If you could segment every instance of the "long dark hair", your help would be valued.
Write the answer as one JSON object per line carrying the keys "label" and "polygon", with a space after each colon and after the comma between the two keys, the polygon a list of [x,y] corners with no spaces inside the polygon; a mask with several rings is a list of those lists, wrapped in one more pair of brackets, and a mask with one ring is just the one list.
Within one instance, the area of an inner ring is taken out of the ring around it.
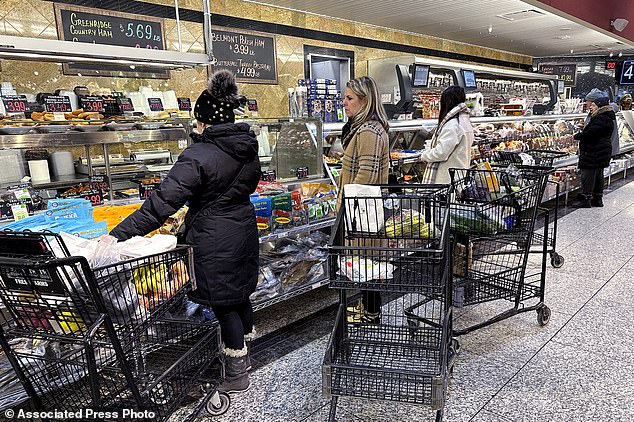
{"label": "long dark hair", "polygon": [[448,113],[450,111],[455,107],[461,103],[463,103],[466,101],[466,97],[465,92],[463,88],[459,86],[450,86],[443,91],[441,95],[440,104],[440,108],[438,122],[439,125]]}

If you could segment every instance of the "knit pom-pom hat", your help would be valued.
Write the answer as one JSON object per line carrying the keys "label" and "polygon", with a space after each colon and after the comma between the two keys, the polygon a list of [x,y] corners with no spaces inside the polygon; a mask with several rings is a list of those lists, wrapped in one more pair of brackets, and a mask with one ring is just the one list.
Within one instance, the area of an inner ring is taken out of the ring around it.
{"label": "knit pom-pom hat", "polygon": [[239,106],[238,95],[238,88],[233,73],[227,70],[219,70],[213,74],[209,81],[208,86],[201,94],[196,101],[194,109],[194,116],[199,122],[210,124],[235,123],[235,115],[233,110]]}

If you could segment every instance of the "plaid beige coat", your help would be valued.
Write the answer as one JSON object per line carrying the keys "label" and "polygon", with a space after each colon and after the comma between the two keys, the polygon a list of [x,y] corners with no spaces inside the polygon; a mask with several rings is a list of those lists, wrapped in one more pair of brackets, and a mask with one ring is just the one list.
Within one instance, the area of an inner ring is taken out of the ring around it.
{"label": "plaid beige coat", "polygon": [[356,133],[352,138],[346,148],[342,160],[342,168],[339,183],[339,192],[341,192],[344,185],[352,183],[355,184],[387,184],[389,171],[389,139],[387,133],[378,121],[370,120],[361,125]]}

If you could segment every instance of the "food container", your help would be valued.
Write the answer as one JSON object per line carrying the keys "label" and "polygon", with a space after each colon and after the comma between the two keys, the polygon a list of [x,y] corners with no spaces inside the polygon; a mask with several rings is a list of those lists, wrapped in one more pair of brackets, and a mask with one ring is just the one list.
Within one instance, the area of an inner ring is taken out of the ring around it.
{"label": "food container", "polygon": [[29,170],[31,177],[32,184],[49,183],[50,181],[50,176],[48,162],[45,158],[44,160],[34,160],[28,161]]}
{"label": "food container", "polygon": [[75,171],[72,153],[69,151],[55,151],[50,155],[49,160],[51,172],[53,177],[57,178],[61,176],[70,176],[75,175]]}
{"label": "food container", "polygon": [[2,170],[0,173],[0,184],[15,183],[19,182],[25,175],[24,161],[22,151],[17,149],[9,149],[5,150],[0,150],[0,167]]}

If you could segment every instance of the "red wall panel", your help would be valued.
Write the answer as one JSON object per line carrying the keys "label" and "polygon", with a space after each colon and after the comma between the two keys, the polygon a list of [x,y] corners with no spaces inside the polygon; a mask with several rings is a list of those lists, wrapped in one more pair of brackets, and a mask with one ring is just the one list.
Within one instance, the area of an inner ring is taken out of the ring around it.
{"label": "red wall panel", "polygon": [[[634,42],[634,1],[629,0],[539,0],[538,1],[584,21]],[[628,19],[631,23],[621,32],[615,31],[610,25],[610,21],[616,17]]]}

